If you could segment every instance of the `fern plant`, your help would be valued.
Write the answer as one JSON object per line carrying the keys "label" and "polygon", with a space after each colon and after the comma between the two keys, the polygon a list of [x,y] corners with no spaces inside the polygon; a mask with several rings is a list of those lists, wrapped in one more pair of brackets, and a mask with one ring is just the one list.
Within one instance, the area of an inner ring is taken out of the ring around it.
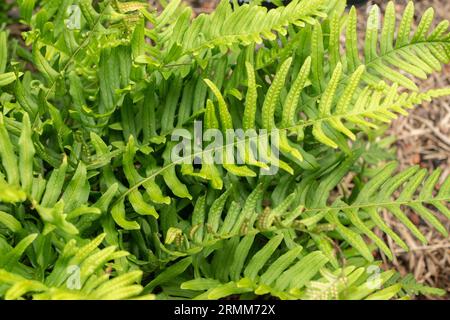
{"label": "fern plant", "polygon": [[[430,173],[415,166],[400,171],[390,148],[391,139],[379,139],[391,121],[422,102],[450,95],[450,87],[421,91],[416,83],[450,62],[450,34],[445,20],[432,29],[434,10],[428,9],[417,26],[413,27],[414,5],[411,1],[397,22],[393,3],[388,3],[383,19],[378,7],[373,5],[368,16],[364,43],[358,43],[356,8],[346,9],[345,0],[297,0],[270,10],[254,3],[240,5],[222,0],[214,12],[192,18],[192,9],[177,0],[171,0],[160,13],[145,1],[40,0],[18,2],[23,22],[30,30],[22,34],[29,51],[0,30],[0,297],[6,299],[124,299],[128,298],[173,299],[217,299],[232,296],[253,300],[259,296],[284,299],[406,299],[416,294],[441,295],[446,292],[417,283],[411,275],[402,278],[396,270],[381,270],[380,254],[392,260],[395,255],[386,238],[408,252],[408,245],[384,219],[381,211],[394,217],[424,244],[428,240],[406,214],[411,210],[445,236],[449,234],[441,218],[449,219],[450,181],[439,169]],[[259,137],[279,144],[276,153],[252,142],[250,137],[224,145],[194,151],[174,160],[172,156],[178,146],[173,138],[179,134],[194,135],[199,130],[218,130],[221,134],[238,129],[262,132]],[[238,148],[244,155],[239,163],[227,161],[209,162],[214,154],[224,155],[227,147]],[[342,187],[349,176],[353,186],[346,193]]]}

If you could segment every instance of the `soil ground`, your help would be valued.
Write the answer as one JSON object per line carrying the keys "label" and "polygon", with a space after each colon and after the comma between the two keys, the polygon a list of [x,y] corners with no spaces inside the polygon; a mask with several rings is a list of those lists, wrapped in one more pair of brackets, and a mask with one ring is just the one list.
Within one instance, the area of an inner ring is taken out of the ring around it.
{"label": "soil ground", "polygon": [[[435,99],[432,103],[425,103],[413,109],[408,117],[401,116],[393,122],[386,135],[395,135],[397,139],[396,146],[397,158],[401,166],[419,165],[430,170],[441,168],[446,176],[450,173],[450,98]],[[428,285],[445,289],[448,295],[436,299],[450,299],[450,239],[442,236],[414,213],[409,213],[412,220],[426,236],[429,241],[428,245],[422,245],[406,231],[404,226],[389,218],[389,215],[385,214],[385,219],[406,241],[412,249],[408,254],[402,251],[391,242],[388,243],[397,254],[397,258],[393,261],[388,261],[384,256],[385,268],[394,267],[403,274],[412,273],[417,280]],[[436,21],[450,19],[450,1],[444,0],[415,0],[416,13],[415,18],[419,21],[423,12],[430,7],[434,7]],[[450,65],[445,65],[441,73],[430,76],[427,80],[418,82],[420,88],[425,89],[450,86]],[[203,12],[211,12],[217,4],[218,0],[184,0],[193,6],[197,14]],[[388,2],[381,0],[372,0],[363,5],[358,7],[360,21],[366,15],[371,5],[376,4],[383,9]],[[11,24],[10,27],[12,35],[18,37],[23,29],[20,24]],[[407,1],[403,0],[396,0],[397,14],[400,18]],[[17,17],[17,9],[13,8],[9,13],[10,17]],[[361,39],[364,34],[364,22],[361,22],[360,31]],[[450,221],[442,219],[442,220],[450,231]],[[14,3],[10,0],[6,0],[7,4]]]}
{"label": "soil ground", "polygon": [[[401,116],[393,122],[386,134],[395,136],[397,140],[396,145],[397,158],[402,168],[413,165],[418,165],[431,171],[440,167],[445,175],[450,174],[450,98],[439,98],[430,103],[425,103],[412,110],[408,117]],[[412,249],[408,253],[404,252],[388,239],[390,245],[398,255],[394,261],[388,261],[387,257],[382,257],[386,268],[394,267],[404,275],[412,273],[418,281],[431,286],[447,290],[447,295],[436,299],[450,299],[450,239],[444,237],[431,227],[416,214],[409,212],[410,218],[426,236],[429,242],[427,245],[422,245],[417,239],[413,238],[403,225],[392,219],[386,213],[384,216],[386,220],[406,241]],[[424,11],[431,7],[435,9],[435,21],[450,20],[450,1],[444,0],[415,0],[415,6],[416,10],[415,19],[418,23]],[[427,80],[417,82],[418,86],[424,90],[433,88],[450,86],[450,65],[445,65],[441,73],[432,75]],[[364,20],[371,5],[377,4],[382,8],[382,12],[388,1],[380,0],[373,0],[357,7],[361,23],[359,29],[362,44],[364,35]],[[197,14],[203,12],[211,12],[219,1],[211,0],[189,0],[188,2],[194,7]],[[407,0],[396,0],[397,19],[401,19],[401,15],[408,2]],[[445,223],[448,230],[450,230],[450,220],[440,219]],[[419,297],[419,299],[431,299],[431,297]]]}

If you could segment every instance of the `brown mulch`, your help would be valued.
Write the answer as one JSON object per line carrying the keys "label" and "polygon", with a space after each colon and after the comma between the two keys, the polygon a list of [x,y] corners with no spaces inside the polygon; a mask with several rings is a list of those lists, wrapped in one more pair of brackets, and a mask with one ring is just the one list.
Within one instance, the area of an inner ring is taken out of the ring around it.
{"label": "brown mulch", "polygon": [[[413,165],[418,165],[431,171],[437,168],[442,169],[444,177],[450,174],[450,97],[435,99],[430,103],[425,103],[413,109],[407,117],[401,116],[393,122],[387,134],[396,136],[397,156],[401,169]],[[450,239],[442,235],[424,221],[415,213],[409,212],[410,218],[427,238],[429,244],[423,245],[407,231],[403,225],[385,213],[385,219],[395,229],[411,248],[410,252],[405,253],[388,239],[390,245],[396,253],[396,259],[391,262],[385,261],[386,266],[393,266],[403,274],[412,273],[419,282],[447,290],[447,295],[433,299],[450,299]],[[435,10],[435,21],[441,21],[445,19],[450,19],[450,2],[438,0],[424,0],[415,2],[416,13],[415,20],[420,22],[421,14],[428,8],[432,6]],[[417,83],[421,90],[450,87],[450,65],[445,65],[441,73],[430,75],[428,79]],[[370,5],[377,4],[383,9],[388,1],[377,0],[369,2],[367,6],[358,9],[364,15]],[[401,19],[401,14],[408,1],[405,0],[397,0],[396,5],[397,19]],[[437,214],[448,230],[450,230],[450,221]]]}
{"label": "brown mulch", "polygon": [[[441,168],[444,176],[450,174],[450,98],[434,99],[431,103],[425,103],[412,110],[408,117],[401,116],[393,122],[386,134],[396,136],[397,158],[401,169],[412,165],[418,165],[431,171],[437,168]],[[418,282],[447,290],[447,296],[432,299],[450,299],[450,239],[444,237],[413,212],[409,212],[410,218],[427,238],[429,244],[423,245],[409,233],[404,226],[394,219],[391,219],[389,214],[384,215],[386,220],[406,242],[411,249],[407,254],[399,248],[388,238],[388,243],[396,254],[395,260],[391,262],[384,258],[386,268],[394,267],[404,275],[412,273]],[[431,7],[435,9],[435,22],[450,18],[450,2],[439,0],[419,0],[415,2],[416,13],[415,18],[418,22],[422,14],[427,8]],[[418,86],[423,90],[450,86],[450,65],[445,65],[441,73],[431,75],[427,80],[418,82]],[[374,0],[363,6],[357,7],[361,23],[360,28],[361,39],[364,34],[364,24],[362,17],[366,16],[371,5],[378,4],[383,10],[388,1]],[[190,3],[195,9],[195,13],[211,12],[218,1],[204,0],[185,1]],[[399,20],[408,0],[397,0],[395,5]],[[438,215],[449,231],[450,229],[450,221]],[[420,297],[431,299],[431,297]]]}
{"label": "brown mulch", "polygon": [[[437,168],[441,168],[445,177],[450,173],[450,97],[434,99],[431,103],[424,103],[411,111],[408,117],[401,116],[393,122],[386,134],[396,136],[397,158],[402,169],[412,165],[418,165],[431,171]],[[447,290],[446,296],[433,299],[450,299],[450,239],[443,236],[414,213],[409,211],[410,218],[427,238],[429,244],[423,245],[409,233],[404,226],[394,219],[391,219],[389,214],[384,215],[386,220],[406,242],[411,249],[407,254],[399,248],[388,238],[388,243],[396,254],[396,259],[390,263],[384,256],[385,268],[394,267],[404,275],[411,273],[415,276],[416,280],[427,285]],[[450,20],[450,1],[434,0],[415,0],[415,6],[416,10],[415,19],[418,23],[423,12],[430,7],[435,8],[435,21]],[[418,82],[418,86],[423,90],[446,87],[450,87],[450,65],[445,65],[441,73],[430,75],[427,80]],[[379,5],[383,11],[388,1],[378,0],[373,0],[358,8],[360,24],[360,35],[363,40],[365,28],[363,18],[373,4]],[[187,0],[195,8],[194,13],[211,12],[218,1],[211,0]],[[408,1],[404,0],[395,1],[398,22]],[[446,227],[450,231],[450,221],[437,214]],[[432,299],[431,297],[418,297],[423,298]]]}
{"label": "brown mulch", "polygon": [[[408,117],[401,116],[393,122],[386,135],[396,135],[397,158],[402,168],[414,165],[418,165],[431,171],[437,168],[441,168],[444,176],[450,174],[450,97],[433,100],[431,103],[425,103],[412,110]],[[450,239],[442,236],[414,213],[409,212],[411,219],[428,239],[428,245],[422,245],[417,239],[413,238],[403,225],[385,214],[386,221],[396,230],[412,249],[408,253],[404,252],[388,239],[389,244],[396,254],[396,259],[390,263],[384,256],[385,267],[393,266],[403,274],[412,273],[418,281],[431,286],[447,290],[447,296],[436,299],[450,299]],[[420,20],[421,14],[428,8],[432,6],[435,10],[435,21],[450,20],[450,1],[438,0],[415,0],[416,20]],[[418,83],[421,89],[440,88],[450,86],[450,65],[445,65],[441,73],[432,75],[426,80]],[[196,14],[203,12],[212,12],[218,0],[184,0],[193,6]],[[360,19],[366,14],[369,6],[376,3],[383,9],[388,1],[372,0],[366,5],[358,8]],[[396,5],[399,20],[407,2],[406,0],[396,0]],[[12,34],[18,36],[22,30],[18,24],[13,24]],[[450,229],[450,221],[442,219],[449,231]],[[364,33],[364,23],[361,23],[361,38]]]}

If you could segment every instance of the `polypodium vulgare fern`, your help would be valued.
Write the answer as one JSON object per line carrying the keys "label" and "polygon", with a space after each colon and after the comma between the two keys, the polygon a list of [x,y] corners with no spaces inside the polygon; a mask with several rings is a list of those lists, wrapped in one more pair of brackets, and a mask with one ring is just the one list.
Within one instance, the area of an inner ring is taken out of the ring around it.
{"label": "polypodium vulgare fern", "polygon": [[[100,235],[85,245],[78,248],[75,240],[68,240],[62,249],[60,255],[56,260],[52,272],[43,279],[42,275],[35,274],[34,279],[30,280],[30,276],[34,273],[18,261],[20,256],[35,239],[38,234],[32,234],[20,241],[15,248],[7,248],[7,243],[3,249],[0,274],[2,291],[5,299],[17,299],[30,294],[35,299],[121,299],[137,297],[142,291],[143,287],[137,283],[142,276],[142,271],[138,270],[127,272],[108,281],[111,272],[115,266],[115,262],[107,267],[110,271],[99,273],[98,270],[103,267],[106,262],[124,257],[129,253],[122,251],[117,251],[113,245],[97,251],[97,248],[104,238],[105,234]],[[40,259],[45,258],[45,253],[41,253],[42,256],[35,258]],[[152,299],[152,295],[142,297]]]}
{"label": "polypodium vulgare fern", "polygon": [[[177,0],[170,1],[160,13],[143,1],[19,1],[23,21],[30,29],[22,35],[31,52],[9,37],[7,31],[0,31],[0,298],[68,299],[175,298],[216,299],[234,295],[249,299],[264,295],[286,299],[386,299],[407,298],[415,294],[444,294],[441,290],[418,284],[409,276],[402,279],[396,270],[381,270],[380,253],[393,260],[395,254],[385,237],[389,237],[405,251],[409,246],[383,218],[382,211],[398,220],[424,244],[427,239],[407,216],[411,210],[445,236],[449,234],[440,218],[449,219],[450,179],[437,170],[429,174],[415,166],[398,172],[396,162],[389,158],[386,143],[372,138],[383,134],[379,128],[417,104],[450,94],[450,87],[419,91],[416,79],[424,79],[450,61],[450,34],[446,20],[432,29],[433,9],[427,10],[413,31],[414,3],[408,4],[397,27],[393,3],[388,3],[382,24],[379,7],[370,9],[364,44],[358,43],[356,9],[346,9],[345,0],[296,0],[270,11],[254,3],[240,5],[223,0],[214,12],[191,18],[192,10]],[[223,138],[230,132],[238,133],[230,141],[210,147],[203,139],[207,131]],[[345,194],[340,187],[349,176],[355,185]],[[229,148],[236,150],[239,157],[229,157]],[[185,152],[174,158],[180,148]]]}

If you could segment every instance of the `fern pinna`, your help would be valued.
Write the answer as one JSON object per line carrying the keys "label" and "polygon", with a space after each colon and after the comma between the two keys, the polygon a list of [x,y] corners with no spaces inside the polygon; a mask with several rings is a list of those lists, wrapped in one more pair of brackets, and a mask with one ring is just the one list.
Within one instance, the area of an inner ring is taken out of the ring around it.
{"label": "fern pinna", "polygon": [[[261,296],[285,299],[405,299],[417,294],[439,295],[445,292],[417,283],[411,275],[402,278],[396,270],[381,270],[380,254],[392,259],[396,256],[386,238],[408,252],[408,245],[384,219],[386,213],[401,223],[423,244],[428,240],[406,214],[411,210],[445,236],[449,234],[442,219],[449,219],[450,179],[437,170],[430,173],[415,166],[399,170],[382,135],[386,124],[422,102],[449,95],[450,88],[419,89],[417,83],[450,61],[450,34],[445,20],[432,29],[434,10],[428,9],[414,28],[414,3],[409,3],[398,22],[392,1],[387,5],[383,18],[378,6],[371,6],[363,43],[359,43],[356,8],[347,9],[345,0],[297,0],[270,10],[252,2],[240,5],[223,0],[212,13],[192,17],[192,9],[177,0],[170,1],[160,13],[145,1],[18,1],[23,21],[30,29],[22,34],[29,51],[4,30],[0,32],[0,297],[7,299],[174,299],[218,299],[234,295],[246,300]],[[191,135],[199,125],[201,130],[253,130],[270,141],[272,132],[279,132],[278,157],[270,151],[260,158],[262,146],[252,144],[251,137],[230,143],[245,154],[240,163],[210,162],[213,154],[223,152],[227,145],[193,152],[175,160],[171,156],[177,145],[172,139],[177,132]],[[349,176],[354,183],[348,193],[339,188]],[[262,174],[271,166],[276,167],[273,175]],[[372,271],[378,270],[375,285]]]}

